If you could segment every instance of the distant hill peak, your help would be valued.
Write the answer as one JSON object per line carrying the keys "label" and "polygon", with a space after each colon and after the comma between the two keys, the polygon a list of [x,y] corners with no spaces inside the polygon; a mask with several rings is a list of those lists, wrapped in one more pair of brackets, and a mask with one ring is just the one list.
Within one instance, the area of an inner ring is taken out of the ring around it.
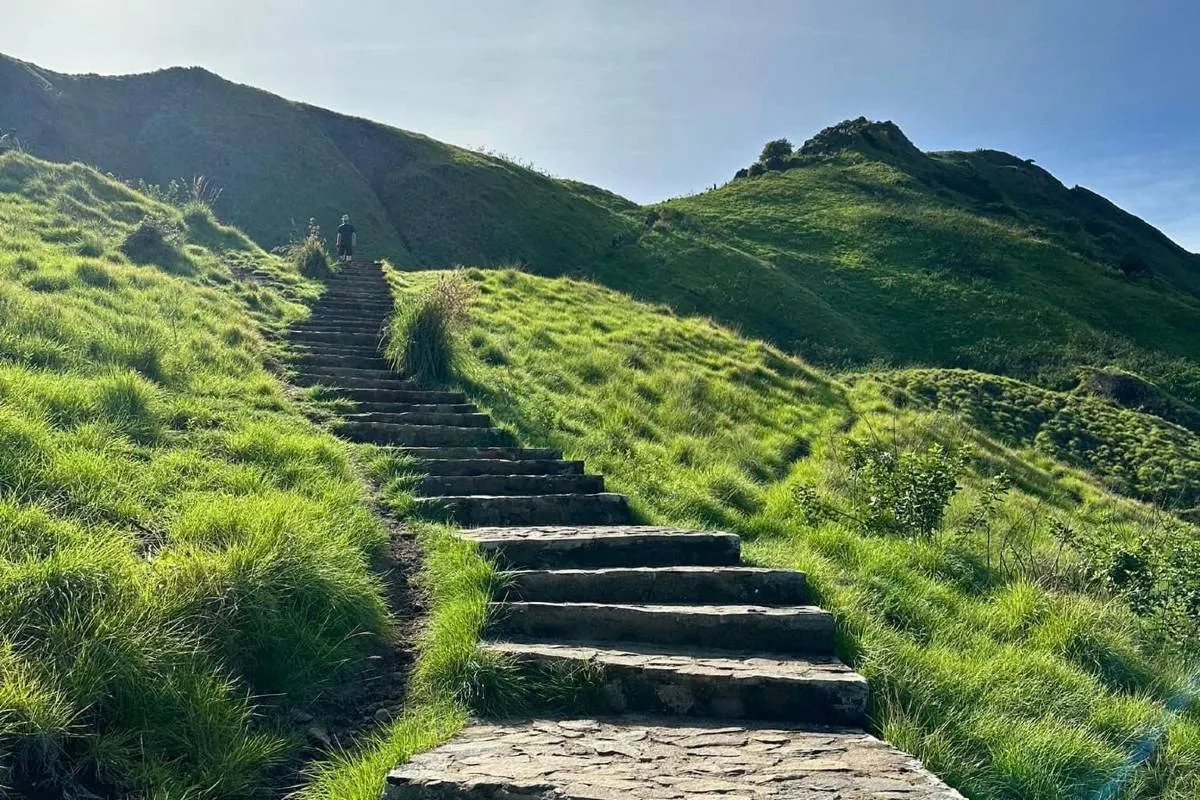
{"label": "distant hill peak", "polygon": [[831,155],[848,150],[854,150],[874,155],[881,152],[904,157],[924,157],[923,153],[910,141],[897,124],[891,121],[874,121],[861,117],[851,120],[846,120],[825,128],[804,143],[799,149],[799,155]]}

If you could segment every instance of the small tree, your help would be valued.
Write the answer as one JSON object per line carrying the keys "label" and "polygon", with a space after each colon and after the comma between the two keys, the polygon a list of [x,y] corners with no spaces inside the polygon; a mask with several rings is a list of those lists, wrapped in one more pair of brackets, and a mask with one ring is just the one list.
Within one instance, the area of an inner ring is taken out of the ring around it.
{"label": "small tree", "polygon": [[794,152],[794,147],[788,139],[782,138],[766,142],[758,161],[770,169],[779,169],[783,164]]}

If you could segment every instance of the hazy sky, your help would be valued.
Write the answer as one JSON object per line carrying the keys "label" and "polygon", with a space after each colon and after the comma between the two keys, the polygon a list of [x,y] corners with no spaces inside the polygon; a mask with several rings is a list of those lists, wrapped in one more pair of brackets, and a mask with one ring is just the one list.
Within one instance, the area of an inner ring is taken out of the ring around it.
{"label": "hazy sky", "polygon": [[468,147],[484,146],[519,157],[555,174],[595,183],[645,203],[722,182],[756,156],[764,141],[781,135],[799,143],[831,122],[860,115],[896,121],[921,149],[997,148],[1035,159],[1067,183],[1086,185],[1157,225],[1191,250],[1200,251],[1200,7],[1196,0],[673,0],[374,0],[336,3],[294,0],[3,0],[0,51],[62,72],[128,73],[175,65],[202,65],[232,80],[333,109],[374,119]]}

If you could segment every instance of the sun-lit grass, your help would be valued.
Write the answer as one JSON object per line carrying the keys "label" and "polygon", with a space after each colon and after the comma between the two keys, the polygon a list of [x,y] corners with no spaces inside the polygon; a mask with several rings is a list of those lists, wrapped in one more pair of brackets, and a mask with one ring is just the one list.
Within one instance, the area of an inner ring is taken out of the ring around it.
{"label": "sun-lit grass", "polygon": [[[305,704],[364,657],[364,634],[383,633],[388,624],[386,608],[369,562],[386,535],[371,512],[344,445],[306,420],[264,364],[273,351],[263,335],[300,317],[319,288],[198,208],[182,216],[80,166],[53,166],[19,154],[0,155],[0,635],[0,784],[76,794],[91,788],[118,795],[213,797],[253,796],[278,778],[270,773],[296,746],[285,716],[272,710]],[[242,280],[252,269],[270,283]]]}
{"label": "sun-lit grass", "polygon": [[[584,282],[536,278],[513,271],[470,270],[479,291],[470,343],[476,359],[465,388],[529,446],[558,446],[606,476],[612,489],[628,493],[649,522],[724,528],[744,535],[748,557],[758,563],[798,568],[810,573],[816,598],[840,620],[842,653],[870,678],[874,691],[873,724],[883,736],[914,753],[969,796],[983,798],[1088,798],[1121,771],[1137,740],[1162,726],[1167,732],[1152,762],[1132,773],[1120,797],[1191,798],[1200,784],[1195,757],[1186,748],[1200,722],[1195,700],[1177,717],[1166,706],[1187,678],[1187,659],[1085,575],[1079,558],[1055,539],[1056,524],[1093,528],[1113,524],[1150,532],[1152,511],[1108,493],[1082,473],[1014,451],[959,422],[892,401],[894,389],[873,379],[843,385],[762,343],[749,340],[702,319],[685,318]],[[847,469],[848,441],[878,441],[901,449],[932,440],[969,448],[969,467],[938,531],[927,540],[868,534],[849,518],[812,520],[799,500],[802,489],[847,510],[854,477]],[[988,507],[990,477],[1004,471],[1012,487]],[[400,292],[417,292],[432,276],[399,275]]]}

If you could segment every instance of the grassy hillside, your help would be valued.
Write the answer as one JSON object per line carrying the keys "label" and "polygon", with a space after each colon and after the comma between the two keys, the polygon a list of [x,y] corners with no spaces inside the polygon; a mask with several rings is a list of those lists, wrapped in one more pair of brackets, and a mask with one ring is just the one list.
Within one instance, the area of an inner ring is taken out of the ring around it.
{"label": "grassy hillside", "polygon": [[[371,637],[387,631],[387,610],[369,562],[385,538],[341,443],[309,422],[265,364],[272,353],[263,335],[307,313],[300,302],[320,289],[197,207],[181,212],[152,202],[82,166],[55,166],[18,154],[0,155],[0,786],[43,796],[251,797],[279,779],[274,772],[304,740],[286,710],[303,706],[364,658]],[[257,269],[260,284],[241,279]]]}
{"label": "grassy hillside", "polygon": [[315,216],[328,230],[344,210],[355,216],[365,250],[403,267],[514,263],[535,274],[581,276],[685,314],[702,314],[824,365],[858,367],[880,361],[899,366],[967,368],[1008,375],[1059,391],[1074,387],[1080,367],[1118,367],[1139,373],[1194,407],[1200,402],[1200,257],[1185,252],[1158,231],[1083,188],[1067,189],[1039,166],[997,151],[921,153],[894,124],[855,120],[826,129],[790,156],[713,191],[644,208],[595,187],[549,178],[506,161],[449,146],[415,134],[287,101],[192,68],[116,78],[59,75],[0,56],[0,128],[15,132],[30,153],[57,160],[81,160],[122,176],[161,183],[202,173],[225,188],[217,211],[267,246],[280,243],[293,225]]}
{"label": "grassy hillside", "polygon": [[[875,691],[874,724],[885,737],[920,756],[936,772],[974,798],[1191,798],[1200,790],[1200,706],[1188,691],[1188,651],[1170,644],[1161,619],[1105,578],[1107,562],[1072,532],[1091,532],[1111,544],[1157,536],[1163,523],[1153,510],[1113,496],[1081,473],[1042,457],[1024,456],[944,416],[896,404],[897,390],[872,379],[841,384],[775,349],[705,320],[686,317],[592,284],[505,271],[470,270],[465,274],[478,286],[477,321],[467,343],[475,361],[467,389],[528,444],[558,446],[607,475],[613,490],[627,492],[649,522],[725,528],[745,535],[748,554],[759,563],[804,569],[841,624],[843,654],[868,676]],[[893,478],[920,497],[936,495],[946,474],[954,481],[943,517],[920,516],[894,492]],[[431,276],[401,276],[401,293],[417,293]],[[1178,541],[1195,541],[1196,531],[1183,525]],[[899,471],[889,474],[884,466],[894,456]]]}
{"label": "grassy hillside", "polygon": [[628,225],[608,209],[584,197],[568,185],[499,159],[452,147],[412,133],[294,103],[253,88],[230,83],[202,69],[172,69],[144,75],[113,77],[60,75],[0,55],[0,130],[15,131],[26,151],[51,160],[82,161],[118,175],[164,185],[173,179],[204,175],[225,190],[216,205],[218,213],[267,247],[286,242],[290,232],[314,216],[328,231],[344,212],[353,215],[365,255],[386,256],[398,265],[516,260],[549,264],[586,258]]}

